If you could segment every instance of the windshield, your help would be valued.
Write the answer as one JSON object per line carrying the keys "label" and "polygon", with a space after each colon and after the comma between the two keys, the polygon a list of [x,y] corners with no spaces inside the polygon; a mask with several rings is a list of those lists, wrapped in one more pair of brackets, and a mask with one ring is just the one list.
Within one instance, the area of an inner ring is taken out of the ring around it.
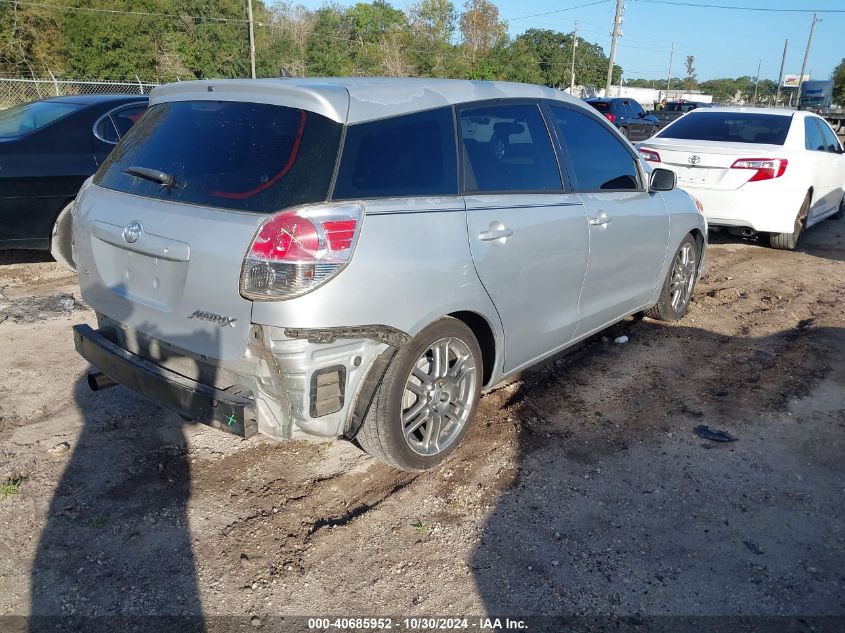
{"label": "windshield", "polygon": [[142,196],[261,213],[274,212],[293,205],[326,200],[337,155],[342,125],[317,114],[294,108],[256,103],[205,101],[188,101],[156,104],[133,126],[111,154],[95,178],[95,183],[111,189]]}
{"label": "windshield", "polygon": [[28,133],[44,127],[53,122],[75,111],[79,110],[82,106],[75,104],[45,101],[40,101],[16,106],[0,111],[0,137],[13,137]]}
{"label": "windshield", "polygon": [[678,120],[656,135],[660,138],[674,138],[678,139],[782,145],[786,138],[791,121],[791,115],[749,113],[745,112],[716,112],[705,109],[696,109]]}

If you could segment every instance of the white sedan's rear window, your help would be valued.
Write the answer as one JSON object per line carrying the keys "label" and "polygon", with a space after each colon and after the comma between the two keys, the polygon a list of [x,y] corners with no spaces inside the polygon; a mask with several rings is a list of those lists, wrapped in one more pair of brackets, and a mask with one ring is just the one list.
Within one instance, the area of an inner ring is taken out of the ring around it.
{"label": "white sedan's rear window", "polygon": [[792,119],[791,115],[733,112],[706,111],[697,109],[685,115],[659,133],[656,137],[690,140],[698,140],[776,145],[783,145],[787,136]]}

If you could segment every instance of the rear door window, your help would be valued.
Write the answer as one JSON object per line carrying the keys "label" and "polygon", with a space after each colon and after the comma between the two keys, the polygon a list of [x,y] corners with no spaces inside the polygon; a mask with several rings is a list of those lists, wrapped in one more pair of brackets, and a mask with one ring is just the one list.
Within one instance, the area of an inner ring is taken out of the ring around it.
{"label": "rear door window", "polygon": [[538,105],[519,104],[461,109],[460,115],[460,127],[464,156],[464,187],[467,192],[552,191],[562,189],[560,174],[550,137]]}
{"label": "rear door window", "polygon": [[452,195],[457,195],[457,162],[453,114],[451,107],[349,126],[346,132],[340,165],[333,195],[334,199]]}
{"label": "rear door window", "polygon": [[742,112],[731,112],[709,111],[705,109],[697,109],[682,117],[658,134],[657,137],[666,138],[759,144],[783,145],[787,135],[792,119],[791,115],[765,114]]}
{"label": "rear door window", "polygon": [[572,174],[574,191],[591,192],[605,191],[640,190],[639,173],[635,159],[622,143],[602,124],[585,114],[566,108],[552,106],[551,110],[557,131],[567,150]]}
{"label": "rear door window", "polygon": [[[213,101],[181,101],[154,105],[129,131],[98,172],[94,182],[104,187],[136,195],[179,202],[263,213],[274,212],[290,206],[326,200],[340,141],[342,125],[315,113],[288,107],[256,103]],[[132,167],[158,171],[173,177],[173,184],[168,186],[128,173]]]}
{"label": "rear door window", "polygon": [[840,144],[834,132],[826,122],[815,117],[815,121],[821,132],[826,151],[832,153],[840,153]]}
{"label": "rear door window", "polygon": [[824,141],[821,130],[812,117],[808,117],[804,119],[805,139],[805,149],[813,151],[826,151],[825,141]]}
{"label": "rear door window", "polygon": [[111,111],[104,115],[95,123],[94,132],[98,138],[108,143],[115,144],[126,134],[135,122],[137,122],[147,109],[147,104],[133,104],[126,106],[122,106]]}

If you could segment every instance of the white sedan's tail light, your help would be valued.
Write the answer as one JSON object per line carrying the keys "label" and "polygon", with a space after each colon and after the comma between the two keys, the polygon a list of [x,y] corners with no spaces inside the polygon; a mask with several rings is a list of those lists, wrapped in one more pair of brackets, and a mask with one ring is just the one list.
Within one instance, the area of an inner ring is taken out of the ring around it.
{"label": "white sedan's tail light", "polygon": [[360,232],[365,208],[362,202],[353,202],[307,206],[280,212],[267,219],[259,228],[244,259],[240,281],[240,293],[247,298],[257,300],[276,300],[292,298],[307,293],[330,279],[342,270],[350,260]]}
{"label": "white sedan's tail light", "polygon": [[777,178],[781,176],[785,173],[788,163],[788,159],[752,158],[743,158],[735,161],[730,168],[735,169],[747,169],[756,170],[756,173],[750,178],[748,182],[762,181]]}
{"label": "white sedan's tail light", "polygon": [[639,151],[641,155],[646,161],[653,162],[661,162],[661,159],[659,153],[653,150],[642,148],[640,148]]}

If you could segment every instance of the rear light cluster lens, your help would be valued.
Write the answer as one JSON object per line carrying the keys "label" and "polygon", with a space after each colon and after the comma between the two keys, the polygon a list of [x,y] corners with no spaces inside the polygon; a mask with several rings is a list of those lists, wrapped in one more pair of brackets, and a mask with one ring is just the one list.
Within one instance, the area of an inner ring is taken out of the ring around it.
{"label": "rear light cluster lens", "polygon": [[660,154],[653,150],[640,148],[639,151],[642,156],[646,161],[653,162],[661,162]]}
{"label": "rear light cluster lens", "polygon": [[608,114],[610,113],[602,115],[606,118],[606,119],[612,123],[615,123],[616,117],[614,114]]}
{"label": "rear light cluster lens", "polygon": [[273,215],[260,226],[245,257],[240,280],[240,292],[244,297],[259,300],[275,300],[292,298],[307,293],[335,276],[350,261],[361,227],[365,204],[356,202],[308,206],[286,211]]}
{"label": "rear light cluster lens", "polygon": [[781,176],[785,173],[788,163],[788,159],[777,159],[763,158],[745,159],[737,159],[730,168],[735,169],[745,169],[756,170],[756,173],[750,178],[748,182],[762,181],[777,178]]}

